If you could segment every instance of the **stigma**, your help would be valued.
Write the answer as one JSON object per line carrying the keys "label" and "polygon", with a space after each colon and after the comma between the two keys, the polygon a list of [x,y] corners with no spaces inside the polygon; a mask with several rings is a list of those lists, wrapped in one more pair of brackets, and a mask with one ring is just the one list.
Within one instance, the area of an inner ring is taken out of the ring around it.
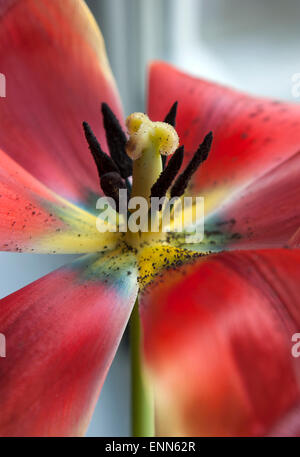
{"label": "stigma", "polygon": [[158,155],[172,155],[178,147],[179,143],[179,138],[177,132],[170,124],[163,122],[152,122],[145,113],[134,113],[126,118],[126,125],[129,136],[129,139],[126,145],[126,151],[128,155],[132,160],[136,160],[146,151],[150,149]]}
{"label": "stigma", "polygon": [[131,197],[143,197],[150,203],[151,191],[152,187],[159,177],[163,169],[161,155],[171,155],[178,148],[179,140],[176,130],[169,124],[162,122],[152,122],[144,113],[133,113],[127,118],[126,123],[129,138],[126,145],[126,151],[128,155],[133,161],[132,188],[132,192]]}

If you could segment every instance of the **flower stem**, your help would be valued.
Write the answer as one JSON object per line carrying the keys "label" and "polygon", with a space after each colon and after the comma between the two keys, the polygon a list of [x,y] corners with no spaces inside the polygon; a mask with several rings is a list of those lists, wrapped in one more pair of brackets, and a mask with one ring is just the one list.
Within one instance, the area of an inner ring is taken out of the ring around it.
{"label": "flower stem", "polygon": [[141,344],[142,337],[141,326],[138,308],[138,301],[137,299],[130,320],[130,335],[131,357],[131,407],[132,429],[132,436],[136,437],[149,436],[147,437],[154,436],[154,407],[152,393],[145,377],[143,366]]}

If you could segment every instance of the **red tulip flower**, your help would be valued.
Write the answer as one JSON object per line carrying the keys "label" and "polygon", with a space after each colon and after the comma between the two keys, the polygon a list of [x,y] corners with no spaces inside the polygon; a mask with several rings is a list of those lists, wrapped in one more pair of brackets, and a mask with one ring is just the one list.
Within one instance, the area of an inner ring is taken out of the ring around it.
{"label": "red tulip flower", "polygon": [[[82,254],[78,259],[3,299],[0,310],[0,331],[6,338],[6,357],[0,357],[0,436],[73,436],[85,433],[103,383],[137,298],[142,325],[141,346],[137,307],[132,322],[135,434],[150,433],[153,408],[156,414],[156,435],[201,436],[300,435],[300,359],[292,354],[293,335],[300,331],[300,209],[300,106],[251,96],[189,76],[162,62],[152,62],[149,72],[148,99],[147,137],[140,138],[135,114],[126,120],[130,138],[124,136],[125,125],[118,93],[106,56],[102,36],[85,4],[79,0],[0,0],[0,70],[6,77],[6,98],[0,98],[0,246],[3,251],[17,252]],[[147,196],[163,172],[158,188],[180,196],[203,196],[205,200],[205,238],[197,244],[186,244],[183,236],[142,236],[98,231],[95,203],[102,194],[112,195],[115,187],[130,187],[133,168],[133,192]],[[155,148],[162,150],[161,138],[155,129],[161,129],[164,140],[178,136],[185,149],[178,147],[162,173],[162,161]],[[145,407],[147,390],[152,390],[152,401]],[[175,130],[175,100],[179,104]],[[139,148],[141,157],[133,156]]]}

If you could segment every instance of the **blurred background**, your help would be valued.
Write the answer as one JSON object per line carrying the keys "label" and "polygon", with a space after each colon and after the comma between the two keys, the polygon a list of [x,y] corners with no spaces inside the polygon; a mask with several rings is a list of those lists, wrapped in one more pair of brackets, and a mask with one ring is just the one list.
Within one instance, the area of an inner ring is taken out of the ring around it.
{"label": "blurred background", "polygon": [[[300,72],[300,27],[300,0],[175,0],[88,0],[87,2],[99,23],[106,42],[108,56],[122,97],[125,114],[145,110],[145,87],[147,64],[151,59],[164,59],[193,74],[214,80],[253,93],[299,102],[292,90],[292,77]],[[127,343],[123,341],[103,388],[97,408],[88,432],[88,436],[125,436],[130,434],[130,369]],[[1,274],[0,295],[2,297],[20,288],[69,261],[70,256],[39,256],[24,254],[0,253],[0,270]]]}
{"label": "blurred background", "polygon": [[112,68],[120,90],[126,114],[144,107],[145,83],[147,64],[152,59],[162,59],[171,62],[190,73],[212,79],[253,93],[288,99],[292,99],[291,88],[291,76],[300,71],[299,56],[299,38],[300,1],[294,0],[106,0],[87,0],[98,21],[105,39]]}

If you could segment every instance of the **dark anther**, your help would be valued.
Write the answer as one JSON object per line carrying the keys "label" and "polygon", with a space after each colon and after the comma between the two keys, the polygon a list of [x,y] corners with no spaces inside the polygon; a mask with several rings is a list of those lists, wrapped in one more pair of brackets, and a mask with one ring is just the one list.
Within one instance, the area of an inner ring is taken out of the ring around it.
{"label": "dark anther", "polygon": [[158,197],[160,198],[165,196],[167,191],[180,169],[183,161],[184,151],[184,146],[180,146],[175,152],[172,156],[168,163],[166,167],[161,173],[159,177],[151,189],[151,197]]}
{"label": "dark anther", "polygon": [[119,174],[120,173],[114,172],[111,172],[107,173],[102,176],[100,181],[102,190],[106,196],[113,198],[116,204],[116,209],[118,213],[119,210],[119,190],[122,189],[126,189],[126,185]]}
{"label": "dark anther", "polygon": [[202,143],[185,169],[179,176],[176,180],[171,190],[171,197],[180,197],[184,192],[192,175],[194,174],[202,162],[203,163],[207,158],[212,145],[213,135],[210,131],[205,137]]}
{"label": "dark anther", "polygon": [[110,152],[112,158],[117,165],[120,171],[121,175],[124,179],[132,175],[132,160],[128,156],[126,152],[125,147],[127,140],[126,136],[121,127],[118,120],[114,114],[106,103],[102,103],[102,110],[104,127],[105,129],[107,142]]}
{"label": "dark anther", "polygon": [[[178,103],[177,100],[172,106],[170,110],[166,116],[164,120],[164,122],[169,124],[173,127],[175,128],[176,126],[176,119]],[[167,156],[162,156],[162,164],[164,170],[166,164]]]}
{"label": "dark anther", "polygon": [[110,157],[102,150],[100,145],[95,136],[91,128],[87,122],[83,122],[83,125],[85,136],[97,167],[100,179],[103,174],[111,172],[119,172],[118,168]]}
{"label": "dark anther", "polygon": [[177,100],[172,106],[170,110],[166,116],[164,120],[164,122],[169,124],[173,127],[175,128],[176,126],[176,119],[178,103]]}

